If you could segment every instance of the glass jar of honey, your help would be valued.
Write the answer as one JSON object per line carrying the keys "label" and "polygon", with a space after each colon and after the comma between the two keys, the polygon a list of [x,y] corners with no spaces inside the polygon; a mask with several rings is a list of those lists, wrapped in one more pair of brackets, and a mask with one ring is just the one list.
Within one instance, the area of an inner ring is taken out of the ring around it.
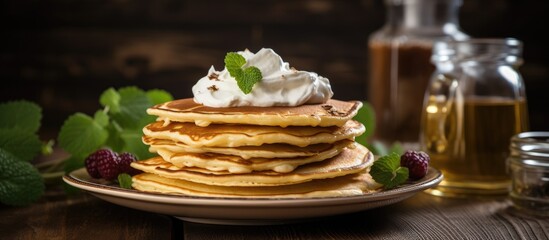
{"label": "glass jar of honey", "polygon": [[518,69],[522,62],[522,42],[516,39],[471,39],[460,41],[439,41],[434,44],[432,60],[438,68],[433,74],[427,89],[423,106],[420,140],[421,149],[430,155],[431,159],[430,165],[444,172],[444,179],[436,188],[430,189],[429,193],[442,196],[457,196],[506,195],[509,191],[511,180],[506,170],[506,159],[509,154],[509,144],[511,137],[518,133],[527,131],[529,127],[524,82]]}

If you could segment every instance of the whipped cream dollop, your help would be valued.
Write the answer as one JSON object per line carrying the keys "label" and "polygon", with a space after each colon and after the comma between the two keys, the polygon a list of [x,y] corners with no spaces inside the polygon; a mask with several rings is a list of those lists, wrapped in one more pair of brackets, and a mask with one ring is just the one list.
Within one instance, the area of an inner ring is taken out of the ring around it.
{"label": "whipped cream dollop", "polygon": [[237,82],[230,74],[226,68],[221,71],[216,71],[213,66],[209,70],[207,75],[199,80],[193,87],[194,101],[203,105],[213,107],[227,107],[250,106],[268,107],[271,106],[297,106],[305,104],[312,104],[323,103],[330,99],[333,95],[329,80],[313,72],[301,71],[290,67],[288,63],[283,61],[281,57],[271,49],[264,48],[254,54],[248,50],[237,52],[246,59],[246,63],[243,67],[255,66],[261,71],[263,78],[253,86],[252,91],[248,94],[243,93],[241,89],[238,87]]}

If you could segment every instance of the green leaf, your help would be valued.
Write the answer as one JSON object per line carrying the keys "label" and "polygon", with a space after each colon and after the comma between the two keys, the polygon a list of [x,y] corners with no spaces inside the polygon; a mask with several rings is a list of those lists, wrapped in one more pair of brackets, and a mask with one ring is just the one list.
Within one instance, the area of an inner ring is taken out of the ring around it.
{"label": "green leaf", "polygon": [[129,174],[125,173],[121,173],[123,174],[119,174],[117,178],[119,183],[119,186],[126,189],[132,189],[132,178]]}
{"label": "green leaf", "polygon": [[407,180],[409,175],[408,168],[400,166],[400,155],[394,152],[384,156],[375,161],[370,170],[370,174],[377,183],[383,184],[385,189],[390,189],[395,187],[403,183]]}
{"label": "green leaf", "polygon": [[19,160],[13,155],[0,147],[0,202],[8,205],[17,206],[22,206],[27,205],[39,199],[43,195],[45,187],[42,178],[39,173],[30,163]]}
{"label": "green leaf", "polygon": [[82,113],[76,113],[69,117],[64,123],[59,134],[58,139],[60,146],[68,152],[75,156],[86,156],[101,147],[106,141],[108,137],[108,131],[90,117]]}
{"label": "green leaf", "polygon": [[107,107],[108,107],[110,112],[114,113],[118,113],[120,110],[120,101],[121,97],[119,93],[113,88],[111,87],[103,92],[100,97],[99,101],[102,106]]}
{"label": "green leaf", "polygon": [[42,143],[41,148],[41,154],[47,156],[47,155],[51,155],[53,152],[53,147],[55,144],[55,140],[51,139],[49,141],[45,142]]}
{"label": "green leaf", "polygon": [[246,62],[245,58],[241,55],[235,52],[231,52],[227,53],[224,60],[225,66],[229,72],[231,76],[235,78],[239,77],[242,73],[242,67]]}
{"label": "green leaf", "polygon": [[41,108],[36,104],[25,100],[15,101],[0,104],[0,128],[9,129],[13,129],[17,128],[23,131],[27,132],[36,133],[40,127],[40,123],[42,116],[41,112]]}
{"label": "green leaf", "polygon": [[248,67],[243,69],[242,67],[246,64],[245,58],[239,54],[234,52],[230,52],[225,56],[224,63],[225,61],[225,66],[229,72],[232,77],[234,77],[237,82],[237,84],[244,94],[249,94],[252,90],[253,86],[262,79],[262,75],[261,71],[257,67],[253,66]]}
{"label": "green leaf", "polygon": [[104,111],[100,110],[97,110],[94,116],[94,121],[102,127],[106,127],[109,123],[109,116]]}
{"label": "green leaf", "polygon": [[34,159],[41,151],[42,143],[39,139],[38,135],[32,132],[22,131],[18,128],[11,129],[0,129],[0,147],[9,152],[19,159],[28,162]]}
{"label": "green leaf", "polygon": [[405,182],[409,177],[409,169],[405,167],[398,167],[394,173],[394,177],[389,183],[385,184],[384,188],[387,189],[391,189]]}
{"label": "green leaf", "polygon": [[260,70],[256,67],[251,67],[245,68],[240,78],[236,78],[238,86],[245,94],[249,94],[252,90],[253,86],[262,79],[262,75]]}
{"label": "green leaf", "polygon": [[365,133],[355,138],[356,141],[366,146],[369,138],[375,133],[376,121],[375,112],[372,106],[367,102],[363,102],[363,107],[359,110],[357,114],[354,118],[354,120],[358,121],[364,125],[366,129]]}
{"label": "green leaf", "polygon": [[154,105],[167,102],[173,100],[173,96],[169,93],[166,91],[158,89],[154,89],[147,91],[146,94],[148,98],[152,105]]}
{"label": "green leaf", "polygon": [[135,154],[137,158],[141,160],[153,157],[155,155],[149,151],[149,146],[144,144],[142,141],[143,134],[141,129],[135,130],[125,129],[120,135],[120,136],[124,143],[124,147],[122,151],[126,151]]}
{"label": "green leaf", "polygon": [[110,147],[113,151],[118,152],[122,151],[124,147],[124,142],[122,138],[121,139],[120,134],[122,130],[115,121],[112,121],[111,124],[106,127],[107,130],[109,134],[108,138],[105,144],[105,145]]}
{"label": "green leaf", "polygon": [[117,121],[122,128],[137,128],[141,127],[139,124],[141,119],[149,116],[146,112],[147,108],[151,107],[152,104],[144,91],[135,87],[127,87],[119,89],[120,99],[120,112],[112,115],[113,119]]}

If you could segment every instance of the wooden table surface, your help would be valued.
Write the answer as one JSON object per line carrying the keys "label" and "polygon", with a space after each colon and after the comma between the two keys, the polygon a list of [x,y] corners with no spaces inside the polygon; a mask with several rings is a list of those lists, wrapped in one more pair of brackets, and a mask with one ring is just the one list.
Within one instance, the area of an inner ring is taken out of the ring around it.
{"label": "wooden table surface", "polygon": [[507,198],[491,199],[456,199],[442,198],[420,193],[399,203],[371,210],[298,223],[267,226],[237,226],[213,225],[185,222],[169,216],[141,211],[120,206],[104,201],[85,193],[81,193],[75,196],[67,197],[64,193],[56,191],[47,193],[38,203],[25,207],[16,207],[0,206],[0,239],[93,239],[97,240],[118,239],[499,239],[549,239],[549,218],[528,215],[516,210]]}

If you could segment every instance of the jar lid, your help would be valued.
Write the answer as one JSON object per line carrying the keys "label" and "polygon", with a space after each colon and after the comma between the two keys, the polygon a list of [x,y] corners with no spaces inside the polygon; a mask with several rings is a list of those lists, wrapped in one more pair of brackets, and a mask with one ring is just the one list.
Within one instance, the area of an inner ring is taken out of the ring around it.
{"label": "jar lid", "polygon": [[511,142],[510,149],[513,163],[518,164],[535,167],[549,168],[549,132],[524,132],[515,135],[511,138]]}

